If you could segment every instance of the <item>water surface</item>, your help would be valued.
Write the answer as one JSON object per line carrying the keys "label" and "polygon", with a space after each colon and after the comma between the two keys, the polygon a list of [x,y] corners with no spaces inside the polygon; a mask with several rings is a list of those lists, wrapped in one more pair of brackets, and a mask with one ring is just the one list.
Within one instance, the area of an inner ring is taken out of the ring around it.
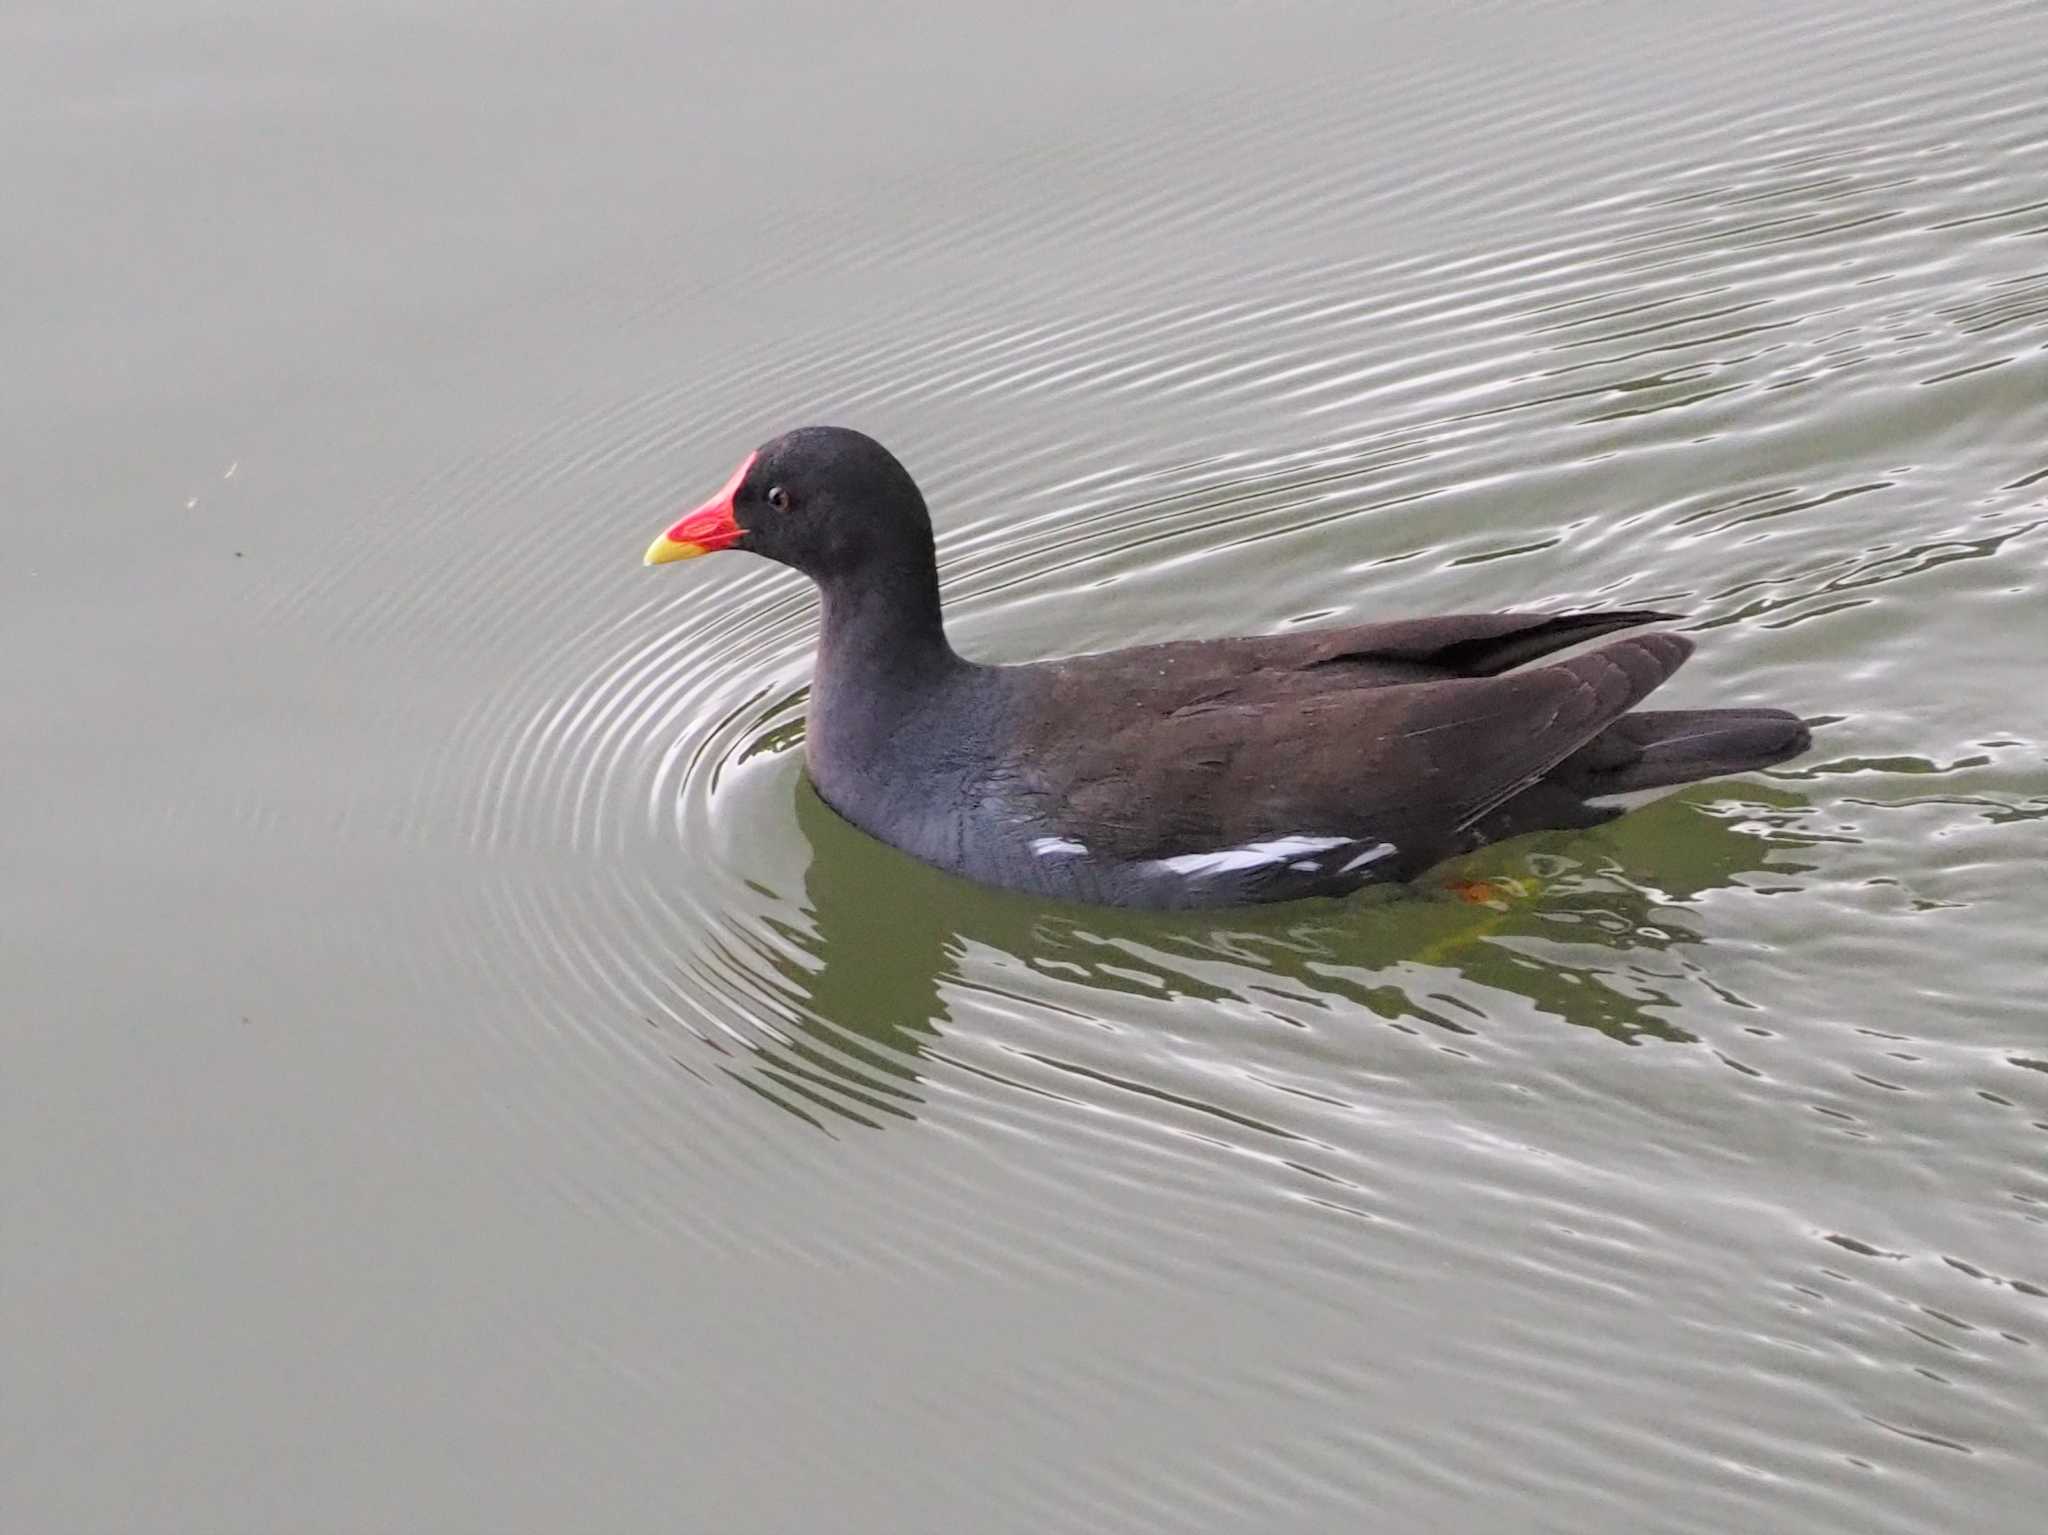
{"label": "water surface", "polygon": [[[7,1016],[4,1524],[17,1529],[2032,1532],[2048,1492],[2048,1030],[2038,876],[2047,855],[2048,28],[2031,5],[1607,7],[976,8],[257,9],[185,2],[137,16],[30,4],[0,23],[10,220],[5,519]],[[645,541],[767,435],[813,419],[862,426],[897,448],[933,501],[955,643],[991,660],[1426,611],[1614,605],[1677,609],[1701,648],[1661,700],[1793,707],[1817,722],[1815,751],[1780,770],[1694,788],[1596,833],[1514,842],[1407,896],[1180,917],[1060,908],[960,885],[851,832],[803,786],[799,750],[815,608],[798,577],[741,556],[646,572]]]}

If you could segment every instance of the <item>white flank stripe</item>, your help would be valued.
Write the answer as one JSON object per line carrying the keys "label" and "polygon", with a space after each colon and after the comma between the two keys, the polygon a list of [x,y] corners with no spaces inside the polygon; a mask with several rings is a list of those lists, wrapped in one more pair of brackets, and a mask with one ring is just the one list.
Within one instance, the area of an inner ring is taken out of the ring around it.
{"label": "white flank stripe", "polygon": [[1040,857],[1085,855],[1088,851],[1086,845],[1078,841],[1057,837],[1039,837],[1032,844],[1032,851]]}
{"label": "white flank stripe", "polygon": [[1187,877],[1205,877],[1250,869],[1343,845],[1356,839],[1340,836],[1331,837],[1296,834],[1215,851],[1177,855],[1154,861],[1154,866]]}
{"label": "white flank stripe", "polygon": [[1393,843],[1383,842],[1349,859],[1338,872],[1348,873],[1393,854],[1398,850]]}

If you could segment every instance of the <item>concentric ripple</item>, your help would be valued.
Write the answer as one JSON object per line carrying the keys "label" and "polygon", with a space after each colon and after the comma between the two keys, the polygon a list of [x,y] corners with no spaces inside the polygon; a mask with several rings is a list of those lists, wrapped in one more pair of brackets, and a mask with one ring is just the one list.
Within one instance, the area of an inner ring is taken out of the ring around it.
{"label": "concentric ripple", "polygon": [[[1266,275],[1256,300],[1191,299],[1029,324],[982,315],[969,335],[917,330],[909,313],[811,339],[793,365],[835,413],[909,418],[971,400],[999,401],[1016,428],[1000,439],[906,451],[939,502],[950,611],[965,644],[1016,655],[1439,605],[1605,601],[1678,605],[1719,636],[1709,662],[1738,701],[1812,690],[1796,664],[1744,661],[1770,630],[1853,614],[1897,587],[2032,540],[2042,525],[2027,460],[1999,464],[1974,504],[1930,525],[1912,483],[1951,464],[1856,465],[1849,443],[1912,440],[1938,451],[1943,420],[1983,421],[2028,393],[1989,381],[2001,365],[2041,373],[2039,336],[2024,349],[2028,273],[2001,279],[2009,305],[1902,304],[1902,285],[1939,267],[1986,145],[2022,149],[2031,119],[1993,99],[1941,146],[1853,136],[1643,174],[1552,241],[1423,263],[1323,263]],[[479,852],[557,854],[589,880],[555,880],[536,898],[589,904],[534,915],[559,966],[646,1009],[769,1045],[804,991],[802,876],[786,857],[763,858],[763,827],[790,826],[812,618],[809,594],[788,575],[738,561],[693,567],[662,595],[615,600],[635,540],[689,490],[679,458],[708,486],[758,437],[772,407],[723,410],[712,429],[676,425],[688,387],[668,386],[573,417],[431,492],[445,517],[531,505],[516,589],[496,573],[436,594],[437,616],[480,650],[503,649],[541,613],[582,614],[458,723],[428,787],[431,812]],[[1198,419],[1256,397],[1292,423],[1278,441],[1192,459],[1112,460],[1076,429],[1114,399],[1189,400]],[[1016,413],[1050,388],[1065,404],[1050,429]],[[1895,507],[1849,532],[1837,511],[1866,500]],[[647,511],[564,517],[568,488],[580,503]],[[1181,601],[1190,590],[1230,594],[1219,612]],[[1691,1037],[1652,1016],[1617,1029]],[[749,377],[760,361],[738,353],[718,369]],[[1335,548],[1354,574],[1331,581],[1325,551]],[[1243,561],[1259,562],[1256,592],[1235,581]],[[1701,790],[1690,816],[1728,801]],[[1733,865],[1766,867],[1765,842]],[[418,620],[374,607],[364,622]]]}
{"label": "concentric ripple", "polygon": [[[626,1135],[658,1166],[687,1123],[695,1157],[735,1178],[762,1155],[761,1101],[831,1138],[917,1124],[1004,1141],[1089,1147],[1147,1189],[1151,1240],[1243,1224],[1285,1237],[1295,1285],[1332,1295],[1375,1275],[1384,1325],[1427,1327],[1419,1275],[1454,1309],[1506,1282],[1525,1298],[1517,1323],[1443,1368],[1508,1392],[1622,1394],[1609,1330],[1653,1348],[1662,1306],[1705,1341],[1675,1390],[1743,1407],[1692,1438],[1606,1425],[1573,1443],[1536,1430],[1512,1452],[1583,1492],[1640,1463],[1653,1484],[1726,1467],[1819,1494],[1819,1463],[1934,1475],[1940,1457],[2018,1453],[2044,1331],[2004,1207],[2038,1226],[2023,1078],[2001,1053],[2023,976],[1993,965],[1884,1020],[1840,1006],[1879,951],[1933,954],[2009,886],[1992,849],[2048,823],[2039,713],[1986,713],[1915,686],[1923,647],[2040,603],[2048,344],[2027,189],[1986,189],[1986,160],[2038,164],[2035,122],[2015,91],[1991,92],[1933,132],[1908,113],[1811,130],[1660,140],[1563,218],[1512,200],[1449,252],[1200,265],[1155,293],[1108,283],[1054,299],[971,285],[936,310],[914,289],[709,364],[725,387],[653,373],[421,486],[425,539],[510,543],[517,565],[466,566],[432,590],[391,580],[346,633],[435,632],[481,682],[416,783],[407,825],[488,870],[484,893],[418,914],[544,1030],[541,1061],[600,1081]],[[815,604],[796,577],[737,557],[646,575],[634,563],[644,539],[773,429],[812,417],[853,420],[897,441],[937,507],[950,618],[962,646],[998,658],[1427,609],[1607,603],[1676,607],[1705,639],[1689,700],[1792,703],[1821,719],[1815,756],[1774,774],[1696,789],[1598,834],[1489,851],[1451,892],[1195,922],[1049,910],[924,871],[842,826],[802,783],[799,753]],[[1125,1214],[1100,1191],[1032,1238],[984,1220],[972,1161],[871,1207],[914,1272],[1003,1284],[1020,1269],[1129,1282],[1090,1235]],[[1956,1220],[1899,1210],[1881,1192],[1948,1123],[1947,1180],[1988,1200]],[[1807,1415],[1816,1358],[1885,1358],[1884,1383],[1829,1386],[1819,1427]],[[680,1243],[741,1240],[654,1201],[639,1215]],[[1295,1388],[1332,1407],[1369,1387],[1349,1366]],[[1124,210],[1149,240],[1165,237],[1187,210],[1168,198]],[[1445,1448],[1426,1425],[1375,1450],[1418,1466]],[[1027,1421],[1076,1384],[1054,1371],[1006,1408]],[[1842,1143],[1878,1148],[1866,1176],[1824,1174]],[[1744,1147],[1764,1135],[1782,1148],[1768,1180],[1752,1179]],[[920,254],[888,243],[857,255],[864,275]],[[955,258],[1016,231],[961,230]],[[1589,1055],[1579,1037],[1672,1052]],[[1949,863],[1907,856],[1929,836],[1958,851]],[[1156,1389],[1186,1395],[1197,1383],[1160,1365]],[[1285,191],[1312,224],[1317,194]]]}

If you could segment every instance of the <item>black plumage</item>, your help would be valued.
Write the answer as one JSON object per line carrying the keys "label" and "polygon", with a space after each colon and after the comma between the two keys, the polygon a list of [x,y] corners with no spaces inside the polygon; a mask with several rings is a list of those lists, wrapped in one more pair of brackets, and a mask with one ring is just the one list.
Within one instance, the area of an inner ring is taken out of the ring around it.
{"label": "black plumage", "polygon": [[[670,535],[746,549],[791,565],[818,582],[825,611],[806,739],[808,767],[822,798],[850,822],[922,859],[984,883],[1127,907],[1212,907],[1346,893],[1369,883],[1408,879],[1445,858],[1523,831],[1592,826],[1618,813],[1598,800],[1776,764],[1808,747],[1807,727],[1782,710],[1637,711],[1693,650],[1692,641],[1667,631],[1627,632],[1674,618],[1653,610],[1447,615],[1269,636],[1186,641],[1003,667],[964,660],[944,638],[929,513],[909,473],[875,441],[841,428],[805,428],[763,446],[718,500]],[[1555,660],[1557,652],[1598,640],[1597,647]]]}

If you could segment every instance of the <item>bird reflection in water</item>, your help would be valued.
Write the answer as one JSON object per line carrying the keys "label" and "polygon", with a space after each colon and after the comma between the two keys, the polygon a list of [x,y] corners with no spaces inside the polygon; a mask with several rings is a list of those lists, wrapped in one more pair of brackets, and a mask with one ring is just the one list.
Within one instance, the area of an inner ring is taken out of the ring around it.
{"label": "bird reflection in water", "polygon": [[[1699,970],[1684,954],[1710,941],[1685,915],[1704,893],[1739,886],[1766,894],[1796,887],[1807,804],[1801,797],[1755,783],[1678,795],[1591,833],[1540,835],[1481,851],[1405,889],[1220,913],[1168,915],[1065,906],[971,885],[882,847],[844,823],[804,783],[796,789],[796,819],[812,850],[801,903],[766,921],[774,936],[737,962],[767,967],[787,1009],[747,1062],[726,1064],[735,1078],[817,1128],[916,1118],[930,1076],[940,1064],[989,1075],[945,1051],[945,1029],[961,1003],[1070,1011],[1077,1025],[1131,1014],[1131,999],[1338,1011],[1355,1007],[1397,1029],[1473,1036],[1489,1028],[1486,992],[1621,1042],[1696,1042],[1673,1018]],[[1098,1069],[1032,1053],[1038,1064],[1099,1078]],[[1184,1104],[1185,1093],[1124,1080],[1119,1085]],[[1005,993],[1005,975],[1035,978],[1028,1000]],[[1636,881],[1636,869],[1655,869],[1656,889]]]}

